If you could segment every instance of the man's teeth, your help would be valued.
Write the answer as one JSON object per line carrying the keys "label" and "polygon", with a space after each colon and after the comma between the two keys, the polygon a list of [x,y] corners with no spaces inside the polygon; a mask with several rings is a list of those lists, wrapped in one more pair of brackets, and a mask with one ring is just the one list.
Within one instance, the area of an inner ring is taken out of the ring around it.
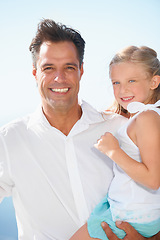
{"label": "man's teeth", "polygon": [[62,89],[50,89],[54,92],[64,93],[68,91],[68,88],[64,88]]}

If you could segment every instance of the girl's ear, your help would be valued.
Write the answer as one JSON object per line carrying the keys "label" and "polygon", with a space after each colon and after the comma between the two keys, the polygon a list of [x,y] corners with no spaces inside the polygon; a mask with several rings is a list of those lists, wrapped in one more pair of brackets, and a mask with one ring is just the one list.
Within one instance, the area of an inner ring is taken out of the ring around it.
{"label": "girl's ear", "polygon": [[151,89],[153,90],[157,88],[159,86],[160,82],[160,76],[159,75],[155,75],[151,80]]}

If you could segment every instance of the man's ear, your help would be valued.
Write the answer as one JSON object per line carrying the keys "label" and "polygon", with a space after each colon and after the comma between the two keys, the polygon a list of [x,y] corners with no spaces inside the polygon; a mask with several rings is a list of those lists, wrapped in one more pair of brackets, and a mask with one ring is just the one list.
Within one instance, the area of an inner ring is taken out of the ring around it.
{"label": "man's ear", "polygon": [[81,64],[80,73],[80,78],[81,78],[84,72],[83,63]]}
{"label": "man's ear", "polygon": [[32,69],[32,73],[36,80],[37,80],[36,77],[36,73],[37,71],[35,66],[33,65]]}
{"label": "man's ear", "polygon": [[159,86],[160,82],[160,76],[158,75],[157,75],[153,76],[153,78],[151,80],[151,89],[153,90],[157,88]]}

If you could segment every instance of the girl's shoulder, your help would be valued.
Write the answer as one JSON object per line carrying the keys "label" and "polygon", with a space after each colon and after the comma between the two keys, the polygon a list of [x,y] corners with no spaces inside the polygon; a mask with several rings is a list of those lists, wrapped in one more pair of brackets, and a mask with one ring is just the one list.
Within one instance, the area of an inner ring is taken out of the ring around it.
{"label": "girl's shoulder", "polygon": [[135,117],[136,125],[136,126],[140,126],[149,127],[149,128],[151,127],[160,126],[160,116],[156,111],[152,110],[147,110],[145,111],[144,111],[138,114],[136,118]]}
{"label": "girl's shoulder", "polygon": [[150,120],[155,118],[160,119],[160,114],[157,112],[153,110],[148,109],[148,110],[141,112],[137,115],[136,119],[142,119],[143,121],[143,117],[145,119],[150,119]]}

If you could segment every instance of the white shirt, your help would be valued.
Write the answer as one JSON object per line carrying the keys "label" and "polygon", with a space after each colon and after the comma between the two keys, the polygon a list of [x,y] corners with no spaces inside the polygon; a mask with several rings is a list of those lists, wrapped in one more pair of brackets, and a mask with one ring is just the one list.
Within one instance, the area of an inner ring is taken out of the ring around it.
{"label": "white shirt", "polygon": [[80,120],[73,127],[68,136],[51,126],[43,114],[41,108],[31,115],[6,125],[0,131],[0,199],[6,196],[12,196],[15,209],[18,228],[19,239],[22,240],[50,240],[64,240],[69,239],[78,228],[84,223],[95,206],[106,194],[113,175],[112,170],[112,161],[106,156],[93,147],[99,137],[107,131],[114,133],[126,119],[118,115],[106,115],[106,119],[89,105],[83,102],[82,107],[83,114]]}

